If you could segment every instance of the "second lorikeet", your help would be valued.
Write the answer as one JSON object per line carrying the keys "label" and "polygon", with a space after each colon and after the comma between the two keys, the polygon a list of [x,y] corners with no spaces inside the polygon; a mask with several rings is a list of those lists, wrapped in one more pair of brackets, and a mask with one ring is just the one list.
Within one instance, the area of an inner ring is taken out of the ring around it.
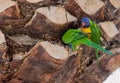
{"label": "second lorikeet", "polygon": [[[81,25],[82,25],[81,29],[83,33],[85,33],[88,37],[89,39],[90,37],[91,41],[99,45],[101,45],[101,41],[100,38],[102,37],[102,33],[99,27],[96,23],[92,21],[88,18],[87,17],[83,17],[81,21]],[[100,50],[96,49],[96,56],[98,60],[98,51]]]}

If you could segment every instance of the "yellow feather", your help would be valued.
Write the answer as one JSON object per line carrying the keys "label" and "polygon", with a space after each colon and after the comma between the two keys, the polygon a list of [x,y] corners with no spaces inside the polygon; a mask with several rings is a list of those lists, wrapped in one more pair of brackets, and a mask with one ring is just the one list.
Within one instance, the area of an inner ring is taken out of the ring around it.
{"label": "yellow feather", "polygon": [[90,38],[90,36],[91,32],[90,27],[86,28],[81,27],[81,31],[86,34],[87,34],[88,38]]}

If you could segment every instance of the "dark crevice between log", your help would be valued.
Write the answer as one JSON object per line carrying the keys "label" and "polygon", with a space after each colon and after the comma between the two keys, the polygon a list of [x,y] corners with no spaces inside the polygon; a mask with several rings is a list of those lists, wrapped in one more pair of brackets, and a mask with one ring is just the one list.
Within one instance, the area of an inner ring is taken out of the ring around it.
{"label": "dark crevice between log", "polygon": [[116,8],[114,7],[113,6],[110,2],[109,0],[108,0],[106,1],[105,1],[104,14],[104,16],[105,14],[104,19],[108,21],[113,21],[115,18],[115,13],[114,15]]}
{"label": "dark crevice between log", "polygon": [[13,75],[14,77],[14,75],[19,68],[21,67],[22,63],[22,61],[18,61],[20,62],[9,62],[8,65],[7,69],[4,71],[6,71],[5,75],[2,76],[7,76],[5,78],[1,80],[3,82],[1,83],[6,83],[10,80]]}
{"label": "dark crevice between log", "polygon": [[36,9],[42,7],[44,7],[55,6],[59,5],[63,6],[66,2],[68,0],[43,0],[45,1],[41,1],[36,3],[31,3]]}
{"label": "dark crevice between log", "polygon": [[[116,16],[115,14],[116,8],[114,7],[113,6],[110,2],[109,0],[106,0],[102,2],[106,3],[105,4],[105,6],[104,6],[93,15],[91,16],[92,20],[95,20],[97,22],[107,21],[111,21],[117,18],[115,18]],[[117,16],[117,17],[118,17],[119,16]]]}
{"label": "dark crevice between log", "polygon": [[119,48],[120,46],[120,33],[116,34],[109,42],[109,45],[105,48],[109,50],[116,48]]}

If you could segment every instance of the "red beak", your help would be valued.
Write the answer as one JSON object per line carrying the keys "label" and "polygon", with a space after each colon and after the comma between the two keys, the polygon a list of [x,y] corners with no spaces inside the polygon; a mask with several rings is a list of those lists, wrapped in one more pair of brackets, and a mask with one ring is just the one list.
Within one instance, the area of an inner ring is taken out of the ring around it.
{"label": "red beak", "polygon": [[82,22],[82,27],[84,27],[85,26],[85,22]]}

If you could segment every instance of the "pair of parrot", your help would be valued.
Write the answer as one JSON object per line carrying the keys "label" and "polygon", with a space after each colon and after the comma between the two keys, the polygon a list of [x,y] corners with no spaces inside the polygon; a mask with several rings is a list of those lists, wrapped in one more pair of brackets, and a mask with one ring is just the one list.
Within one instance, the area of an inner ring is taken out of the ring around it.
{"label": "pair of parrot", "polygon": [[81,25],[80,29],[70,29],[66,32],[65,33],[62,37],[62,41],[66,44],[67,44],[71,47],[73,51],[77,50],[77,46],[80,46],[81,44],[92,47],[96,49],[96,57],[98,60],[98,52],[99,50],[104,52],[110,55],[112,55],[112,52],[109,51],[105,49],[100,46],[101,44],[101,40],[99,39],[103,36],[102,35],[101,31],[99,27],[96,23],[92,21],[87,17],[83,17],[81,20]]}

